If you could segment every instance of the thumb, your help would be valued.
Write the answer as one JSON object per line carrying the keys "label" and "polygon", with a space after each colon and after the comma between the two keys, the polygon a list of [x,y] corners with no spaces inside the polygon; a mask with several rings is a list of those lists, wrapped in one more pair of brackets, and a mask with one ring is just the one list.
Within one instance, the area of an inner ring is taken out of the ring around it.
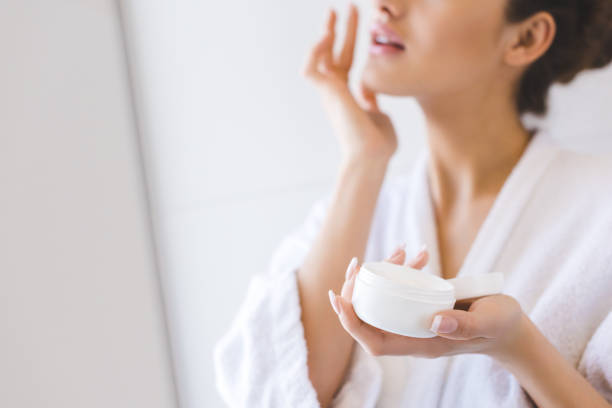
{"label": "thumb", "polygon": [[363,109],[372,112],[380,112],[380,109],[378,105],[376,93],[371,90],[362,82],[360,82],[358,87],[357,98],[356,98]]}
{"label": "thumb", "polygon": [[430,330],[442,337],[458,340],[467,340],[479,337],[488,337],[486,328],[489,327],[486,317],[474,312],[459,310],[448,310],[437,313],[432,319],[431,322]]}

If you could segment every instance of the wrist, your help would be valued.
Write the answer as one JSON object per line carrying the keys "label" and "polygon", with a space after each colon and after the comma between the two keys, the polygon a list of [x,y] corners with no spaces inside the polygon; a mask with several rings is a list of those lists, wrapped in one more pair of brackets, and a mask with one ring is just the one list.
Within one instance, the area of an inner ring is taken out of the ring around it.
{"label": "wrist", "polygon": [[[359,186],[360,191],[364,191],[376,198],[385,178],[388,165],[388,161],[380,158],[374,159],[370,157],[357,156],[345,157],[341,162],[339,171],[336,180],[337,189],[343,191],[352,186]],[[342,191],[341,195],[345,195]],[[365,198],[361,197],[362,201]]]}
{"label": "wrist", "polygon": [[538,330],[525,313],[521,313],[521,316],[514,331],[510,335],[503,344],[496,352],[492,353],[492,357],[496,358],[501,364],[512,371],[512,368],[523,363],[528,356],[528,352],[536,340],[534,330]]}
{"label": "wrist", "polygon": [[380,181],[385,177],[388,167],[389,160],[384,157],[374,157],[366,155],[358,155],[354,156],[343,158],[340,165],[340,178],[352,178],[357,177],[360,179]]}
{"label": "wrist", "polygon": [[377,152],[373,151],[363,151],[365,152],[360,152],[349,154],[343,157],[341,161],[340,169],[349,169],[362,168],[372,170],[377,170],[386,171],[392,156],[392,154],[382,151]]}

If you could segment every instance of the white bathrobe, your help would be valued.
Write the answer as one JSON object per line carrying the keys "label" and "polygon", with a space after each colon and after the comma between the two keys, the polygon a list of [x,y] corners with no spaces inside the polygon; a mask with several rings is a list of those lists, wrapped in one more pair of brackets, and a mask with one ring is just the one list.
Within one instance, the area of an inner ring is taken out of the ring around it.
{"label": "white bathrobe", "polygon": [[[477,235],[457,276],[498,271],[505,275],[504,293],[515,297],[536,325],[561,353],[608,401],[612,399],[612,154],[591,155],[562,149],[541,129],[534,137],[503,186]],[[295,272],[302,263],[323,222],[331,197],[330,192],[315,202],[305,221],[285,238],[276,249],[267,270],[253,277],[238,314],[214,350],[217,388],[228,405],[235,407],[318,407],[316,393],[308,377],[306,361],[307,352],[301,320]],[[370,356],[358,344],[354,349],[348,374],[333,402],[332,407],[520,407],[533,405],[518,381],[492,358],[477,353],[432,359],[408,356]],[[386,178],[380,192],[363,262],[386,259],[398,244],[405,241],[408,258],[412,257],[423,243],[427,243],[431,257],[425,271],[441,276],[435,224],[426,169],[429,152],[424,148],[409,175]]]}

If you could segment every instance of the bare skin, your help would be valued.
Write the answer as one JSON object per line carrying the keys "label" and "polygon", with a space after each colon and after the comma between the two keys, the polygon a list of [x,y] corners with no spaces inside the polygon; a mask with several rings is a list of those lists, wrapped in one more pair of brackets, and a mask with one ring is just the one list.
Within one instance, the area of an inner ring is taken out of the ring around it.
{"label": "bare skin", "polygon": [[[352,287],[359,268],[358,261],[346,266],[353,257],[363,258],[378,195],[390,160],[397,149],[398,141],[391,120],[378,106],[376,93],[415,97],[425,113],[430,160],[428,171],[436,217],[443,277],[450,278],[456,275],[482,223],[505,180],[523,153],[531,136],[522,125],[514,103],[514,94],[518,81],[526,68],[545,53],[555,36],[555,22],[549,13],[541,12],[518,24],[508,24],[503,17],[504,0],[447,2],[426,0],[374,0],[374,19],[389,26],[405,40],[405,51],[391,55],[369,55],[356,96],[348,88],[348,77],[352,64],[358,17],[356,8],[351,4],[345,39],[340,52],[334,56],[336,12],[330,9],[322,35],[307,57],[303,73],[318,89],[342,151],[342,161],[335,186],[335,193],[322,228],[298,274],[298,283],[304,330],[308,351],[309,376],[322,406],[328,407],[343,381],[356,342],[372,355],[407,354],[433,357],[463,353],[484,353],[498,359],[511,371],[539,406],[570,406],[578,400],[592,406],[607,406],[605,401],[562,357],[530,321],[513,298],[499,295],[481,298],[462,308],[444,312],[434,339],[415,339],[391,334],[368,325],[357,318],[351,305]],[[429,257],[425,250],[409,262],[410,266],[422,268]],[[407,254],[400,248],[392,262],[402,263]],[[543,376],[539,364],[551,369]]]}
{"label": "bare skin", "polygon": [[352,7],[345,42],[339,55],[332,56],[332,48],[335,38],[334,28],[336,12],[329,13],[322,37],[312,49],[305,64],[303,75],[312,81],[320,91],[342,150],[343,157],[336,183],[335,193],[318,236],[297,275],[303,324],[308,351],[309,376],[322,407],[328,406],[339,387],[347,368],[355,341],[343,328],[329,307],[328,290],[340,291],[348,264],[352,257],[363,258],[378,195],[386,173],[388,163],[397,146],[397,140],[389,118],[378,111],[374,99],[369,99],[369,109],[362,109],[363,101],[368,99],[368,95],[361,95],[359,101],[354,98],[347,85],[348,75],[352,63],[357,24],[357,11]]}

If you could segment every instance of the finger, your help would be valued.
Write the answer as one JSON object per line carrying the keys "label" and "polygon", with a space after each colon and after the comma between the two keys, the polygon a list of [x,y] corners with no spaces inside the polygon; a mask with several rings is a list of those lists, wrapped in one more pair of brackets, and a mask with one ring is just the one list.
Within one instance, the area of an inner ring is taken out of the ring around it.
{"label": "finger", "polygon": [[358,258],[354,257],[349,264],[345,276],[345,280],[342,287],[341,291],[341,295],[350,301],[352,299],[352,295],[354,284],[355,278],[360,267],[358,263]]}
{"label": "finger", "polygon": [[403,265],[405,261],[406,256],[406,252],[402,249],[396,254],[392,257],[387,260],[387,262],[388,262],[399,265]]}
{"label": "finger", "polygon": [[391,255],[385,261],[397,264],[403,264],[405,256],[405,251],[404,249],[406,245],[406,243],[401,243],[403,244],[398,245]]}
{"label": "finger", "polygon": [[458,309],[446,310],[438,313],[431,319],[432,331],[436,332],[441,336],[452,339],[468,339],[481,338],[490,339],[507,338],[509,331],[517,327],[525,316],[517,300],[507,295],[499,294],[479,298],[472,303],[467,311]]}
{"label": "finger", "polygon": [[483,349],[483,344],[491,342],[491,339],[479,338],[466,341],[459,341],[438,336],[430,338],[418,338],[400,335],[393,333],[385,332],[384,339],[384,355],[410,355],[416,357],[434,358],[459,354],[478,352]]}
{"label": "finger", "polygon": [[460,310],[449,310],[437,313],[432,319],[430,330],[442,337],[457,340],[468,340],[480,337],[486,337],[486,325],[476,313]]}
{"label": "finger", "polygon": [[355,281],[360,267],[359,266],[354,269],[354,271],[350,276],[343,284],[341,291],[341,296],[350,301],[352,301],[352,298]]}
{"label": "finger", "polygon": [[381,353],[384,340],[382,332],[362,321],[356,314],[351,303],[341,296],[337,296],[338,304],[340,310],[338,316],[343,327],[365,350],[371,354],[377,355]]}
{"label": "finger", "polygon": [[329,9],[326,17],[323,34],[319,40],[311,49],[306,59],[306,63],[304,64],[304,68],[302,72],[303,76],[317,80],[323,77],[319,71],[319,66],[322,62],[323,56],[327,49],[333,45],[333,39],[330,34],[329,25],[330,27],[330,21],[333,17],[333,9]]}
{"label": "finger", "polygon": [[347,267],[347,269],[345,273],[345,280],[348,280],[353,272],[356,266],[358,266],[358,258],[356,257],[352,257]]}
{"label": "finger", "polygon": [[426,247],[424,245],[419,252],[412,260],[407,263],[408,266],[415,269],[422,269],[427,263],[429,259],[429,254]]}
{"label": "finger", "polygon": [[312,48],[309,53],[303,70],[302,72],[303,76],[314,79],[320,79],[322,76],[318,68],[320,62],[325,49],[328,47],[331,40],[330,36],[326,33]]}
{"label": "finger", "polygon": [[335,33],[336,13],[334,9],[330,9],[328,13],[328,17],[326,27],[326,35],[329,36],[329,40],[323,50],[321,62],[324,70],[330,70],[333,66],[333,47],[335,40]]}
{"label": "finger", "polygon": [[349,4],[349,13],[343,46],[337,60],[338,67],[348,70],[351,66],[353,61],[354,51],[356,40],[358,20],[358,11],[356,6],[352,3]]}
{"label": "finger", "polygon": [[384,337],[384,342],[385,354],[392,355],[411,355],[417,357],[436,357],[444,355],[453,348],[453,340],[448,339],[438,336],[430,338],[418,338],[400,335],[395,333],[387,332]]}
{"label": "finger", "polygon": [[360,82],[359,87],[357,94],[357,98],[359,101],[363,109],[373,112],[381,112],[377,101],[376,94],[371,90],[362,82]]}

